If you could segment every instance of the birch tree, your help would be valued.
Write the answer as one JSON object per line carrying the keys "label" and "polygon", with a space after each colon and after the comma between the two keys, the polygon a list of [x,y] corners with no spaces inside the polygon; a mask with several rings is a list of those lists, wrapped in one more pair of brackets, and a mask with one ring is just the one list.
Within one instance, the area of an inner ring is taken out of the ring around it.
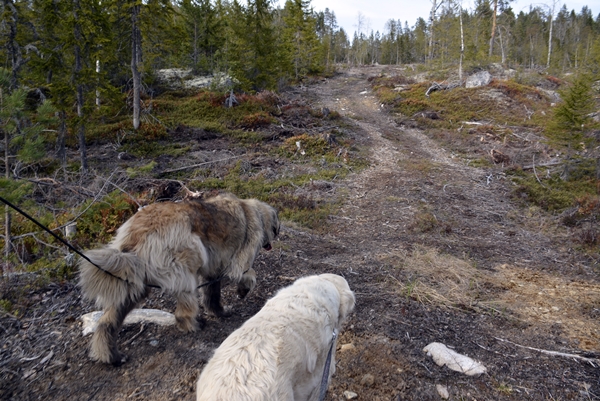
{"label": "birch tree", "polygon": [[141,35],[139,27],[140,4],[137,3],[132,4],[130,9],[131,15],[131,61],[132,83],[133,87],[132,94],[132,119],[133,129],[137,130],[140,125],[141,95],[141,76],[138,67],[142,60]]}
{"label": "birch tree", "polygon": [[433,60],[434,48],[434,33],[435,29],[436,13],[439,8],[443,5],[443,0],[436,0],[430,0],[432,5],[429,18],[430,22],[429,27],[429,35],[428,56],[429,60]]}
{"label": "birch tree", "polygon": [[555,12],[555,8],[557,3],[557,0],[553,0],[551,8],[549,5],[548,7],[550,11],[549,16],[549,29],[548,50],[546,68],[549,68],[551,59],[552,51],[553,28],[553,24],[554,20],[553,17]]}
{"label": "birch tree", "polygon": [[498,0],[493,0],[493,5],[492,24],[491,35],[489,45],[489,52],[488,57],[492,58],[491,57],[493,53],[494,44],[496,33],[497,27],[496,29],[497,20]]}

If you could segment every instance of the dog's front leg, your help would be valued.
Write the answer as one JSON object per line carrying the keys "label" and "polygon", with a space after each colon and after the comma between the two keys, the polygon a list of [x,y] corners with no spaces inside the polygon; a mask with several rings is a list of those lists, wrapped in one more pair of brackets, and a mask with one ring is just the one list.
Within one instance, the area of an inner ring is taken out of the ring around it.
{"label": "dog's front leg", "polygon": [[221,303],[221,281],[212,278],[208,278],[208,284],[202,287],[203,293],[203,303],[206,310],[218,317],[227,317],[231,316],[231,311],[226,311],[223,307]]}
{"label": "dog's front leg", "polygon": [[238,283],[237,292],[238,296],[242,299],[246,297],[249,292],[256,286],[256,273],[253,268],[249,268],[248,270],[244,272],[241,278]]}

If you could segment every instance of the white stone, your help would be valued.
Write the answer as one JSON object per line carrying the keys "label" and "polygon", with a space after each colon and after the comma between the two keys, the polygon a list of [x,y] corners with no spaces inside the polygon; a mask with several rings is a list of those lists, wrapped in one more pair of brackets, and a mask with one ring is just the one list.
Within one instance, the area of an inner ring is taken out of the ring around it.
{"label": "white stone", "polygon": [[466,79],[465,86],[467,88],[472,88],[476,87],[485,86],[490,83],[492,78],[491,74],[487,71],[481,71],[477,73],[470,76]]}
{"label": "white stone", "polygon": [[423,351],[433,358],[434,362],[439,366],[446,366],[452,370],[460,372],[470,376],[478,375],[486,372],[487,370],[485,366],[479,362],[458,353],[448,348],[442,343],[433,342],[426,346]]}
{"label": "white stone", "polygon": [[374,385],[375,381],[375,377],[371,374],[365,374],[362,378],[360,384],[367,387],[371,387]]}
{"label": "white stone", "polygon": [[342,352],[355,349],[355,345],[352,343],[346,343],[348,344],[343,344],[340,349],[341,353]]}
{"label": "white stone", "polygon": [[436,389],[441,398],[445,400],[449,398],[449,392],[446,386],[440,384],[436,384]]}
{"label": "white stone", "polygon": [[[176,321],[175,316],[171,313],[155,309],[133,309],[126,317],[123,324],[154,323],[160,325],[174,325]],[[97,327],[98,321],[103,314],[103,311],[96,311],[85,314],[79,318],[82,320],[82,334],[85,336],[94,332]]]}
{"label": "white stone", "polygon": [[344,391],[343,395],[344,395],[345,398],[349,400],[352,399],[356,399],[358,396],[358,394],[354,392],[350,391]]}

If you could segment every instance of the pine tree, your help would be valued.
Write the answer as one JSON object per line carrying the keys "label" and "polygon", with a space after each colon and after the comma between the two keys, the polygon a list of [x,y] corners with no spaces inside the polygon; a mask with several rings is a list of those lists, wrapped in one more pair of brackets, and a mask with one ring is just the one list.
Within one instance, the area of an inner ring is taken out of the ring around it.
{"label": "pine tree", "polygon": [[[44,139],[43,132],[47,125],[54,122],[54,108],[48,100],[43,101],[36,110],[30,111],[26,105],[27,90],[22,87],[12,87],[15,75],[7,69],[0,68],[0,130],[4,137],[4,164],[5,174],[4,178],[0,178],[0,187],[3,196],[13,203],[17,203],[25,195],[29,192],[30,187],[29,183],[13,179],[19,177],[20,171],[45,156]],[[7,261],[12,248],[11,239],[11,211],[6,205],[4,217],[4,254]]]}
{"label": "pine tree", "polygon": [[269,0],[249,0],[247,7],[243,7],[238,1],[234,0],[231,4],[227,18],[230,31],[230,36],[226,46],[227,58],[232,76],[239,82],[242,89],[247,90],[259,91],[265,89],[275,89],[278,80],[282,75],[280,67],[281,61],[273,24],[273,17]]}
{"label": "pine tree", "polygon": [[309,9],[310,1],[304,0],[287,0],[285,4],[283,21],[284,19],[285,26],[283,34],[284,48],[287,64],[287,70],[296,80],[310,73],[315,73],[322,70],[322,59],[319,57],[321,49],[316,33],[316,21]]}
{"label": "pine tree", "polygon": [[580,73],[575,79],[572,85],[567,89],[560,92],[562,102],[555,109],[552,121],[549,126],[549,136],[561,144],[575,148],[584,138],[583,133],[592,121],[590,114],[595,110],[595,100],[591,88],[591,77]]}
{"label": "pine tree", "polygon": [[184,29],[188,40],[185,46],[185,52],[189,57],[193,70],[197,72],[213,72],[217,67],[217,56],[226,41],[223,33],[224,27],[224,23],[218,14],[217,7],[212,5],[211,0],[184,0],[181,4],[182,15],[185,22]]}

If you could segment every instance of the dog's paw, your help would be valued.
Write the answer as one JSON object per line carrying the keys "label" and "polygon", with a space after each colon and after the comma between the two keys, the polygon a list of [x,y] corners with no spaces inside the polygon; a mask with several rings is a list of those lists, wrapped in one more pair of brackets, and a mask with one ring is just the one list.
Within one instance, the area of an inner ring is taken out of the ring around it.
{"label": "dog's paw", "polygon": [[229,306],[215,310],[210,311],[210,313],[219,318],[226,318],[231,317],[233,313],[231,307],[227,307]]}
{"label": "dog's paw", "polygon": [[111,361],[111,363],[114,367],[118,367],[122,365],[128,361],[128,358],[126,354],[119,352],[117,352],[117,353]]}
{"label": "dog's paw", "polygon": [[244,299],[250,291],[250,289],[242,286],[238,286],[237,290],[237,294],[240,299]]}
{"label": "dog's paw", "polygon": [[186,333],[193,332],[197,330],[198,325],[195,318],[194,319],[186,318],[176,317],[176,325],[179,330]]}

